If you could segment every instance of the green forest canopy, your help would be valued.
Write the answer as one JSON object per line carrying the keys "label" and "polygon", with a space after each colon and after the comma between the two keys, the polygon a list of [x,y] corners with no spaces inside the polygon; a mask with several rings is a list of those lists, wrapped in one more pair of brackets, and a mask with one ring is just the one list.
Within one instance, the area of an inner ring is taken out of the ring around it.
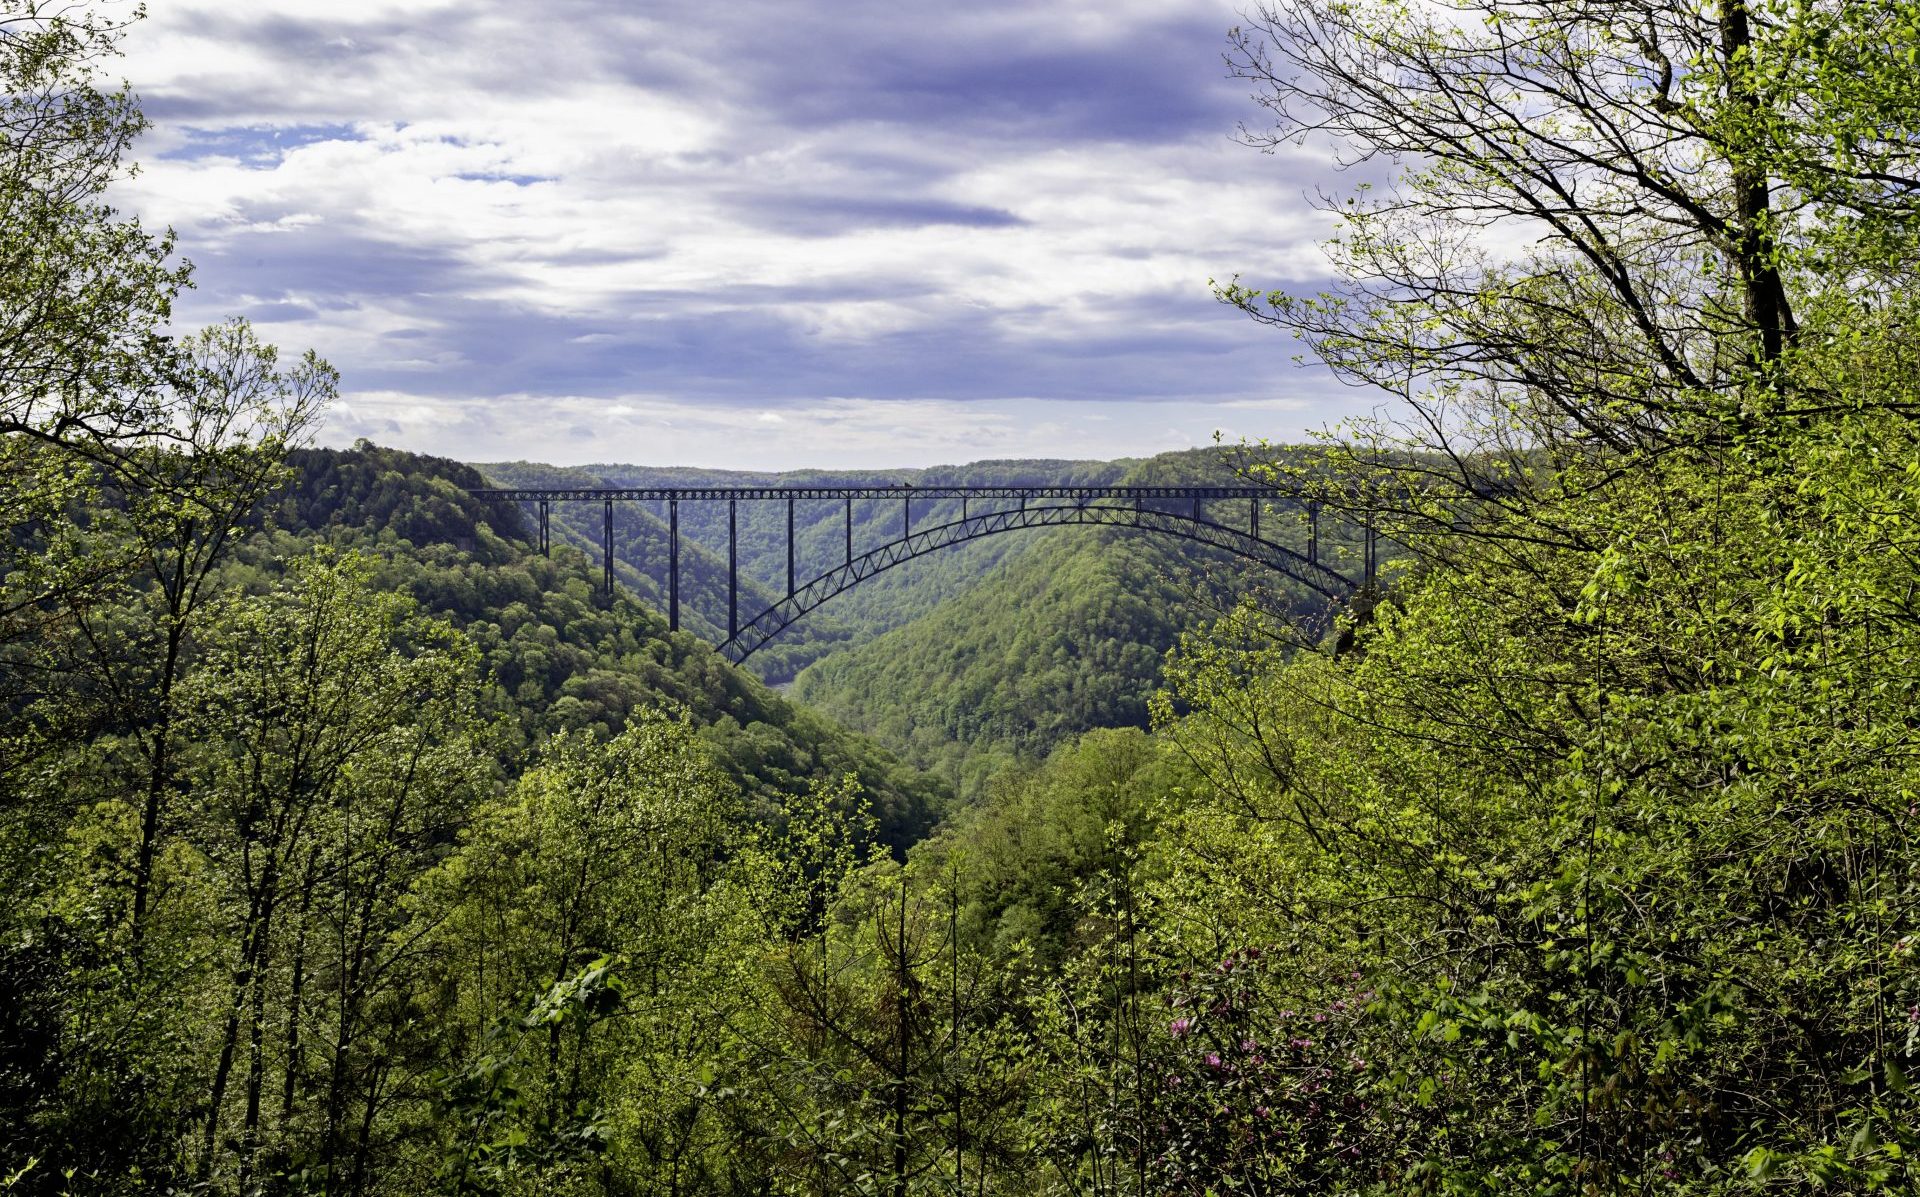
{"label": "green forest canopy", "polygon": [[1316,358],[1401,400],[1396,417],[1351,427],[1314,457],[1253,448],[1253,475],[1284,473],[1380,520],[1405,553],[1395,586],[1334,638],[1304,637],[1286,606],[1251,602],[1176,647],[1144,728],[1094,730],[980,783],[980,801],[943,810],[935,784],[737,673],[630,601],[595,597],[584,563],[530,555],[521,529],[467,506],[460,467],[369,448],[342,455],[297,449],[336,382],[325,362],[281,359],[238,322],[170,340],[164,320],[185,275],[169,245],[101,202],[143,123],[131,96],[100,82],[119,29],[78,12],[1,24],[0,505],[0,919],[0,1178],[21,1192],[656,1193],[1701,1193],[1913,1191],[1920,1012],[1915,816],[1915,480],[1920,478],[1918,13],[1866,0],[1457,6],[1272,0],[1232,33],[1228,60],[1273,115],[1272,138],[1315,137],[1401,165],[1398,186],[1344,203],[1327,296],[1222,285],[1222,299],[1301,337]]}

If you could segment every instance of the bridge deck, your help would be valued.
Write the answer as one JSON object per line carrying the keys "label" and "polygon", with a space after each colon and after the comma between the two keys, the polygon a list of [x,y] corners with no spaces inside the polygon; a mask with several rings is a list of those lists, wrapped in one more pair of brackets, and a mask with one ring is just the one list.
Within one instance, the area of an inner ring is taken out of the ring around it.
{"label": "bridge deck", "polygon": [[[609,487],[522,487],[474,488],[469,493],[483,499],[534,504],[539,552],[551,554],[550,506],[560,502],[596,502],[604,505],[601,545],[604,590],[614,592],[614,503],[619,502],[665,502],[668,527],[668,621],[671,630],[680,629],[680,502],[723,502],[727,504],[727,639],[720,647],[738,661],[819,602],[874,572],[933,548],[990,532],[1062,522],[1122,523],[1212,543],[1277,568],[1323,592],[1373,588],[1377,539],[1370,523],[1364,530],[1363,580],[1349,579],[1321,562],[1319,504],[1305,502],[1309,540],[1304,554],[1261,536],[1262,505],[1303,500],[1283,488],[1258,486],[990,485],[921,485],[903,483],[873,486]],[[740,502],[783,501],[786,505],[786,597],[743,625],[740,620],[737,507]],[[802,501],[833,501],[845,505],[843,562],[802,587],[797,572],[795,505]],[[901,521],[899,536],[878,549],[855,554],[854,506],[857,501],[900,501]],[[960,500],[960,518],[915,531],[914,500]],[[1245,531],[1206,519],[1206,502],[1246,501]],[[1018,509],[969,510],[974,501],[1017,501]],[[1148,504],[1183,503],[1186,511],[1174,514]],[[795,606],[804,591],[821,591],[814,601]],[[1192,527],[1183,529],[1166,523],[1177,516]],[[742,632],[755,630],[747,644]]]}
{"label": "bridge deck", "polygon": [[1287,497],[1283,491],[1257,486],[1082,486],[904,485],[890,486],[785,487],[481,488],[469,492],[478,497],[514,501],[666,501],[905,499],[1022,499],[1094,500],[1103,498],[1135,500],[1164,499],[1274,499]]}

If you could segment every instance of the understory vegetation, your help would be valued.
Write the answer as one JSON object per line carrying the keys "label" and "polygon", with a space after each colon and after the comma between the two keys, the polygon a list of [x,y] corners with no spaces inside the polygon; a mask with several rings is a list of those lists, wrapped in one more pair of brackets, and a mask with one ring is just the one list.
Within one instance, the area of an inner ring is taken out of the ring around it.
{"label": "understory vegetation", "polygon": [[[1217,294],[1400,406],[1311,450],[1246,445],[1241,470],[1381,529],[1395,549],[1384,587],[1330,616],[1264,593],[1187,630],[1135,693],[1076,692],[1074,679],[1147,667],[1063,637],[974,672],[933,655],[953,630],[876,638],[845,666],[876,734],[947,770],[914,721],[970,737],[986,711],[1051,731],[952,787],[740,672],[635,599],[599,594],[585,554],[536,552],[520,514],[472,500],[473,468],[376,447],[303,447],[338,378],[312,354],[287,362],[238,321],[180,336],[167,323],[186,274],[169,242],[104,205],[143,119],[104,79],[121,27],[78,11],[0,20],[0,1132],[0,1189],[35,1194],[1603,1194],[1917,1191],[1920,1142],[1920,278],[1920,12],[1869,0],[1406,4],[1274,0],[1231,35],[1229,62],[1274,114],[1272,133],[1402,167],[1394,187],[1338,200],[1337,289],[1308,297],[1225,282]],[[980,613],[1045,592],[1044,555],[1009,563],[1033,588],[969,592]],[[1100,561],[1061,552],[1068,587],[1106,593],[1143,583],[1083,582]]]}

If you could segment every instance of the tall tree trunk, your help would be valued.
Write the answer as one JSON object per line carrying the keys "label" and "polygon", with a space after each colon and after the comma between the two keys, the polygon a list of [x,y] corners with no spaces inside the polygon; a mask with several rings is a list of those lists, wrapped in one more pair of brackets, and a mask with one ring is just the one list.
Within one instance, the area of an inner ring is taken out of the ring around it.
{"label": "tall tree trunk", "polygon": [[333,1181],[335,1168],[344,1148],[345,1122],[350,1078],[349,1055],[355,1043],[354,1033],[359,1021],[360,989],[350,965],[352,934],[351,927],[351,856],[341,864],[342,890],[339,914],[341,924],[338,949],[340,974],[336,1005],[336,1024],[329,1070],[322,1155],[322,1165],[329,1184]]}
{"label": "tall tree trunk", "polygon": [[219,1124],[237,1046],[241,1016],[255,976],[256,935],[258,906],[257,900],[250,903],[247,917],[243,926],[240,958],[231,976],[232,995],[223,1031],[221,1047],[209,1095],[207,1117],[197,1171],[202,1180],[208,1176],[217,1142]]}
{"label": "tall tree trunk", "polygon": [[896,985],[896,1012],[898,1070],[895,1079],[892,1111],[894,1192],[895,1197],[907,1197],[909,1156],[906,1129],[909,1102],[908,1081],[910,1063],[907,1015],[909,983],[905,928],[907,895],[903,876],[899,898]]}
{"label": "tall tree trunk", "polygon": [[130,932],[131,954],[137,968],[141,957],[144,934],[151,897],[153,866],[166,790],[170,782],[171,766],[170,748],[173,711],[173,690],[184,638],[184,625],[176,610],[170,610],[167,640],[157,698],[157,715],[151,732],[152,745],[136,862]]}
{"label": "tall tree trunk", "polygon": [[243,1193],[248,1191],[260,1142],[260,1109],[264,1075],[265,993],[265,972],[271,925],[276,906],[277,868],[271,860],[263,876],[264,898],[255,954],[256,962],[249,993],[249,1060],[246,1087],[246,1103],[241,1141],[239,1187]]}
{"label": "tall tree trunk", "polygon": [[282,1122],[290,1121],[295,1108],[296,1094],[301,1072],[300,1052],[302,1047],[300,1035],[305,971],[305,947],[313,893],[317,877],[318,848],[309,851],[303,878],[297,917],[298,923],[293,951],[286,1033],[286,1058],[281,1109]]}
{"label": "tall tree trunk", "polygon": [[381,1091],[387,1067],[377,1066],[369,1070],[369,1078],[354,1147],[352,1167],[346,1192],[351,1197],[356,1197],[365,1191],[371,1174],[372,1129],[381,1105]]}
{"label": "tall tree trunk", "polygon": [[1735,133],[1736,143],[1731,149],[1737,230],[1736,250],[1743,283],[1746,314],[1759,339],[1761,365],[1769,367],[1779,361],[1797,330],[1785,285],[1775,258],[1769,177],[1760,155],[1762,108],[1750,77],[1753,46],[1747,0],[1723,0],[1719,23],[1721,46],[1728,74],[1730,101],[1740,114],[1741,126]]}

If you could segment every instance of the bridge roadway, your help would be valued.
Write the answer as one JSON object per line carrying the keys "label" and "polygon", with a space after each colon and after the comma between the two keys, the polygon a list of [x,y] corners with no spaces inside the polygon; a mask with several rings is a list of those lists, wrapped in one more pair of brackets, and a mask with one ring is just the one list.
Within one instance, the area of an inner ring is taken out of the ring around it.
{"label": "bridge roadway", "polygon": [[[718,647],[737,663],[803,615],[862,580],[914,557],[985,535],[1025,528],[1079,524],[1115,526],[1172,535],[1220,548],[1294,578],[1333,600],[1375,586],[1378,539],[1371,525],[1363,529],[1362,578],[1352,579],[1321,561],[1319,505],[1307,501],[1308,545],[1305,554],[1261,536],[1262,506],[1301,500],[1280,489],[1259,486],[923,485],[905,483],[874,486],[800,486],[551,488],[535,487],[474,488],[470,493],[481,499],[534,505],[541,553],[551,555],[551,505],[557,502],[603,503],[603,584],[610,595],[614,587],[614,503],[661,502],[667,504],[669,626],[679,630],[679,504],[685,502],[728,504],[728,639]],[[738,605],[737,512],[740,501],[786,503],[786,596],[742,625]],[[801,585],[796,572],[795,506],[799,501],[841,501],[845,507],[844,562]],[[900,536],[862,554],[854,551],[854,503],[901,501]],[[960,500],[960,518],[914,528],[913,501]],[[1246,502],[1245,526],[1230,525],[1208,518],[1207,503]],[[976,500],[989,506],[976,513]]]}
{"label": "bridge roadway", "polygon": [[476,497],[517,501],[675,501],[847,500],[950,499],[1062,499],[1086,502],[1101,499],[1173,500],[1180,499],[1264,499],[1271,502],[1286,495],[1272,488],[1252,486],[1071,486],[897,485],[822,487],[612,488],[481,488],[470,491]]}

